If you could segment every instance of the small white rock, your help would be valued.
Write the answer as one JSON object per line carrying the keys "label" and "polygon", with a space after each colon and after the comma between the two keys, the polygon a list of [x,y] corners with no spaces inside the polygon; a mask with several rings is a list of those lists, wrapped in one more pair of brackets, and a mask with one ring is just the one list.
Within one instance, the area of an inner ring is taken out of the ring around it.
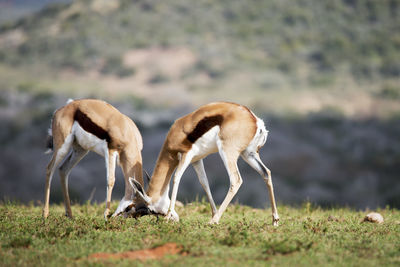
{"label": "small white rock", "polygon": [[176,200],[176,204],[175,202],[176,207],[184,207],[184,204],[180,201]]}
{"label": "small white rock", "polygon": [[374,212],[370,212],[372,213],[367,214],[364,218],[363,222],[366,222],[379,223],[379,224],[384,222],[383,216],[381,214]]}

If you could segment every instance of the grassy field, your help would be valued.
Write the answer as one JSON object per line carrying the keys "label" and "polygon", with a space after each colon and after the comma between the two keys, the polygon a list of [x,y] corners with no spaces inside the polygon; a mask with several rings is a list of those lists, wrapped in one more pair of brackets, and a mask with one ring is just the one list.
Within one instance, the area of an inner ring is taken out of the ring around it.
{"label": "grassy field", "polygon": [[[188,204],[177,209],[182,221],[178,223],[170,223],[152,216],[143,217],[137,220],[132,218],[126,219],[120,218],[104,221],[102,217],[104,205],[73,205],[73,211],[75,218],[71,220],[63,216],[63,208],[60,204],[51,206],[50,216],[46,221],[42,220],[40,207],[8,203],[0,205],[0,266],[59,266],[60,264],[68,266],[83,265],[109,266],[117,264],[122,266],[143,265],[159,266],[172,265],[186,266],[190,265],[235,266],[263,265],[302,266],[398,266],[400,262],[400,211],[388,208],[379,211],[385,218],[384,224],[360,223],[366,213],[344,208],[322,209],[306,203],[297,208],[285,206],[279,206],[281,225],[275,229],[271,224],[270,210],[264,210],[238,205],[231,205],[218,225],[207,225],[210,215],[209,204],[200,202]],[[165,256],[156,260],[102,259],[91,259],[90,254],[101,252],[113,253],[157,247],[171,242],[175,243],[181,250],[178,254]]]}

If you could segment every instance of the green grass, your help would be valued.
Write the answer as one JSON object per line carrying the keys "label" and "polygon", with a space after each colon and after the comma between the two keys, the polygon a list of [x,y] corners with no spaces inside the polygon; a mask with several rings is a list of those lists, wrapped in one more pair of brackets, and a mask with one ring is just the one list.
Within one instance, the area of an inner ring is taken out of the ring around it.
{"label": "green grass", "polygon": [[[276,228],[271,225],[270,210],[262,210],[240,205],[230,205],[218,225],[209,226],[210,210],[207,203],[193,203],[177,209],[181,219],[179,223],[167,222],[160,218],[146,216],[137,220],[120,218],[104,221],[102,217],[104,205],[73,205],[73,211],[75,218],[71,220],[63,216],[63,207],[59,205],[51,206],[49,219],[43,220],[41,216],[41,207],[21,205],[10,203],[0,205],[0,266],[35,266],[39,265],[54,266],[64,265],[68,266],[83,265],[109,266],[117,264],[126,266],[139,265],[163,266],[168,265],[186,266],[190,265],[235,266],[263,265],[304,266],[373,266],[400,265],[400,212],[389,208],[378,211],[385,217],[385,224],[360,223],[366,212],[358,212],[347,208],[323,209],[306,204],[298,208],[279,206],[281,225]],[[145,262],[122,259],[105,261],[88,259],[88,255],[98,252],[120,252],[155,247],[168,242],[175,242],[183,247],[184,254],[167,256],[159,260],[149,260]]]}

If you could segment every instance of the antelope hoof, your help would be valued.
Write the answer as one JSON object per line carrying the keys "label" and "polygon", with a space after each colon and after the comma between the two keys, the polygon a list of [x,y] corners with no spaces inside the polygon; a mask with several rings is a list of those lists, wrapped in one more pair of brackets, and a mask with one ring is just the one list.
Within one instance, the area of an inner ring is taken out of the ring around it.
{"label": "antelope hoof", "polygon": [[110,216],[109,214],[108,217],[112,217],[112,218],[120,216],[122,216],[123,212],[124,211],[119,211],[118,209]]}
{"label": "antelope hoof", "polygon": [[219,224],[219,219],[218,219],[214,216],[209,222],[210,226],[211,225]]}
{"label": "antelope hoof", "polygon": [[275,227],[279,226],[279,217],[275,218],[274,216],[273,221],[273,226]]}
{"label": "antelope hoof", "polygon": [[104,218],[106,222],[111,216],[109,213],[110,212],[108,210],[104,212]]}
{"label": "antelope hoof", "polygon": [[171,211],[173,212],[168,212],[168,214],[166,216],[166,220],[168,221],[179,222],[179,217],[175,211]]}
{"label": "antelope hoof", "polygon": [[47,210],[43,211],[43,217],[45,220],[48,216],[49,215],[49,211],[48,210],[46,211]]}

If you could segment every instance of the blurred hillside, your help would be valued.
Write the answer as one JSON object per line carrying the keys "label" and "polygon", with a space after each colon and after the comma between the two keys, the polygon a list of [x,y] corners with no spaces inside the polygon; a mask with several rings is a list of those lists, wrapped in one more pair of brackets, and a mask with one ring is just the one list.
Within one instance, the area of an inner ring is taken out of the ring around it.
{"label": "blurred hillside", "polygon": [[[400,157],[399,130],[400,112],[400,0],[369,1],[365,0],[321,1],[314,0],[228,1],[186,1],[78,0],[74,1],[55,1],[39,11],[21,18],[17,16],[2,17],[0,28],[0,120],[3,126],[0,131],[0,197],[10,197],[25,201],[42,198],[44,172],[49,156],[42,155],[43,143],[52,113],[69,98],[93,97],[105,99],[135,120],[143,134],[145,167],[151,171],[168,128],[174,120],[202,104],[219,100],[232,101],[247,105],[265,120],[271,135],[261,155],[273,172],[278,201],[296,203],[309,199],[323,205],[346,204],[362,208],[389,205],[400,207],[400,186],[398,180]],[[105,173],[99,167],[103,160],[92,155],[73,171],[70,184],[71,190],[76,199],[87,200],[93,188],[97,188],[94,199],[103,200],[105,187]],[[267,192],[260,178],[241,161],[240,165],[244,182],[239,194],[239,201],[261,207],[267,200]],[[213,157],[205,166],[217,200],[221,200],[227,189],[228,179],[221,162],[213,164],[217,157]],[[188,200],[204,193],[190,170],[183,180],[179,195]],[[61,197],[56,177],[54,198]],[[115,196],[121,196],[122,187],[117,186]]]}
{"label": "blurred hillside", "polygon": [[[87,0],[64,4],[54,4],[36,14],[3,25],[0,30],[0,59],[2,63],[2,80],[8,80],[8,88],[18,87],[27,83],[52,90],[56,89],[83,96],[101,94],[105,97],[124,97],[129,94],[155,104],[167,107],[184,103],[198,104],[218,99],[226,99],[247,104],[259,110],[278,113],[291,111],[305,113],[331,107],[352,116],[359,117],[380,115],[391,116],[393,112],[398,112],[400,63],[400,1],[336,1],[330,2],[310,0],[286,1],[215,1],[201,0],[194,3],[176,0],[160,1],[125,1]],[[13,73],[18,79],[9,79]]]}
{"label": "blurred hillside", "polygon": [[28,0],[0,0],[0,23],[3,23],[9,21],[15,20],[22,17],[33,13],[38,11],[46,6],[46,5],[61,2],[71,2],[71,0],[34,0],[36,1]]}

